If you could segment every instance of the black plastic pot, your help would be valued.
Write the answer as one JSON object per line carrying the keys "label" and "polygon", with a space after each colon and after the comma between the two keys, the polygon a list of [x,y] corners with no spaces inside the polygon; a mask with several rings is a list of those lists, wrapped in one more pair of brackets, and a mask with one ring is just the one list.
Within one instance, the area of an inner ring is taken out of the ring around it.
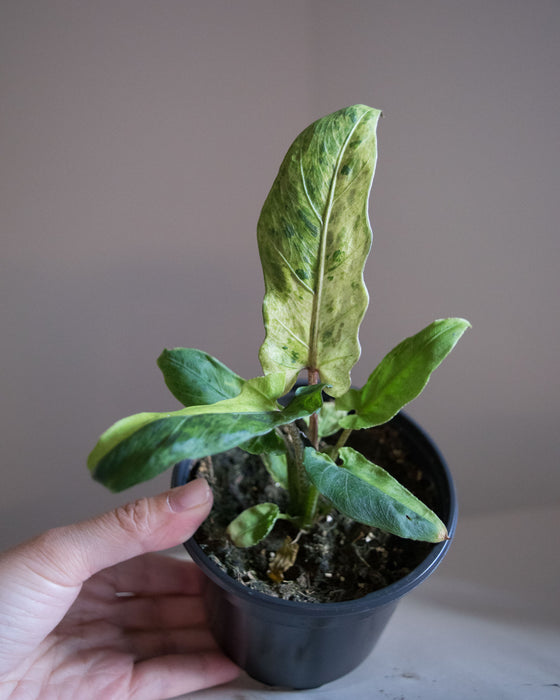
{"label": "black plastic pot", "polygon": [[[356,600],[336,603],[302,603],[274,598],[249,589],[232,579],[205,555],[195,540],[191,538],[184,547],[206,575],[205,601],[211,629],[219,645],[229,657],[252,677],[266,684],[297,689],[313,688],[338,678],[352,670],[369,655],[391,616],[399,599],[426,579],[440,563],[449,546],[449,540],[435,545],[420,565],[399,581]],[[417,465],[432,475],[439,493],[439,503],[435,509],[453,536],[457,517],[457,505],[452,478],[442,457],[430,439],[412,420],[401,413],[391,422],[404,437]],[[178,486],[188,481],[192,462],[187,460],[175,465],[171,485]]]}

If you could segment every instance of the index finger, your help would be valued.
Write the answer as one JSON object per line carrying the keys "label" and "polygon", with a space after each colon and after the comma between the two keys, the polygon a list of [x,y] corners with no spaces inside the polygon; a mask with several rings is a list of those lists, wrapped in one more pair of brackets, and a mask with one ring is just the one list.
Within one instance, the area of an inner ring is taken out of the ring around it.
{"label": "index finger", "polygon": [[100,572],[92,578],[92,582],[101,578],[109,584],[115,593],[131,593],[135,595],[200,595],[203,586],[204,576],[194,562],[178,559],[169,555],[149,553],[115,565]]}

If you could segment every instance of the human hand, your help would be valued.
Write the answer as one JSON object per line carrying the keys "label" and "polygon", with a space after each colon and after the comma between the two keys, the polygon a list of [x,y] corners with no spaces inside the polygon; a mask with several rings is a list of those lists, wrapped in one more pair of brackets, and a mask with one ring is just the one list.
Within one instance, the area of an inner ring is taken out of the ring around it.
{"label": "human hand", "polygon": [[152,498],[143,499],[95,518],[73,525],[54,529],[0,555],[0,699],[83,700],[150,700],[163,699],[226,682],[238,676],[239,669],[217,649],[205,622],[200,592],[202,576],[194,564],[151,553],[174,546],[189,538],[210,512],[212,497],[207,481],[200,479]]}

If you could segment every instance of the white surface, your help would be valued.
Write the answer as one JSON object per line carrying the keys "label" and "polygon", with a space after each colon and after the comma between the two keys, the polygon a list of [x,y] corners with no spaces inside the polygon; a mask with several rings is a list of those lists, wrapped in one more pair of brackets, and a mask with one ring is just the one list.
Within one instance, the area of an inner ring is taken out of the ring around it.
{"label": "white surface", "polygon": [[551,507],[468,518],[461,521],[452,548],[437,572],[419,588],[401,601],[381,640],[366,661],[352,673],[332,683],[310,691],[291,692],[266,688],[244,675],[231,684],[190,695],[191,700],[279,700],[290,697],[335,700],[345,697],[360,700],[375,698],[390,700],[452,700],[471,699],[558,700],[560,696],[560,560],[557,536],[560,524],[560,509]]}

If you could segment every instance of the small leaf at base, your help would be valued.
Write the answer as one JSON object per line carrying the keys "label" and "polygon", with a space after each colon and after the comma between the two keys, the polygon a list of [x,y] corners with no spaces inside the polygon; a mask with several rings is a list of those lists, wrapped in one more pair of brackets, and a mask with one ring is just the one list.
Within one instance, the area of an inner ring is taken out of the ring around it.
{"label": "small leaf at base", "polygon": [[266,502],[251,507],[245,510],[232,521],[227,528],[226,532],[232,541],[236,546],[244,548],[252,546],[256,544],[267,536],[272,529],[277,520],[281,515],[279,508],[276,504],[272,503]]}

